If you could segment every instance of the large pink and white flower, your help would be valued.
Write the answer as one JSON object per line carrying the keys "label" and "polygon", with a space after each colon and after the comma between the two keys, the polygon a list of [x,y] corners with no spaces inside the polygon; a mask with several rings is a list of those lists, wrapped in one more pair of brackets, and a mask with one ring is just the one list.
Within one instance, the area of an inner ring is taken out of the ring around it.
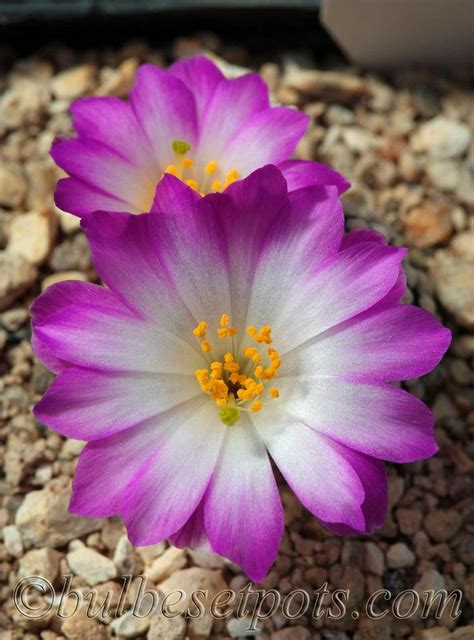
{"label": "large pink and white flower", "polygon": [[223,192],[201,197],[170,175],[161,180],[151,213],[139,216],[100,211],[82,222],[92,249],[95,267],[107,287],[72,281],[51,286],[33,305],[34,349],[46,366],[58,375],[34,411],[37,418],[65,436],[88,441],[80,457],[73,485],[72,512],[91,517],[122,515],[134,545],[148,545],[168,538],[174,545],[208,548],[238,563],[256,582],[264,577],[275,558],[283,531],[282,507],[270,460],[274,461],[301,502],[332,531],[343,534],[366,533],[383,524],[387,503],[387,482],[382,460],[407,463],[436,453],[432,414],[421,401],[393,383],[425,374],[438,363],[450,343],[450,333],[423,309],[399,303],[405,287],[399,271],[405,250],[385,245],[382,235],[369,231],[343,233],[343,211],[334,186],[308,187],[289,193],[281,171],[268,165]]}
{"label": "large pink and white flower", "polygon": [[150,64],[140,67],[129,102],[111,97],[94,97],[78,100],[71,107],[73,123],[78,138],[59,140],[52,146],[51,154],[55,162],[71,176],[59,181],[55,196],[57,205],[63,210],[82,216],[97,210],[143,213],[150,210],[157,184],[165,173],[172,173],[201,194],[223,190],[232,182],[267,164],[278,164],[285,175],[290,190],[310,184],[333,184],[342,192],[349,186],[342,176],[325,165],[290,159],[309,122],[308,116],[294,109],[270,106],[267,86],[257,74],[248,74],[235,79],[226,79],[216,65],[203,55],[177,62],[166,71]]}

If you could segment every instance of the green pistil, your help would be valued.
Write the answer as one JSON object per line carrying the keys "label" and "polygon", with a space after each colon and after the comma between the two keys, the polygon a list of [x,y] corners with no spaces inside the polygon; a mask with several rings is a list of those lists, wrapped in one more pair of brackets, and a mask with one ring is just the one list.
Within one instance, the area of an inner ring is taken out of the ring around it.
{"label": "green pistil", "polygon": [[232,426],[239,420],[240,414],[240,410],[235,406],[225,406],[220,410],[219,415],[220,419],[224,424],[228,426]]}
{"label": "green pistil", "polygon": [[184,155],[188,152],[189,152],[191,148],[190,144],[185,141],[179,140],[173,140],[172,145],[172,147],[174,151],[177,155]]}

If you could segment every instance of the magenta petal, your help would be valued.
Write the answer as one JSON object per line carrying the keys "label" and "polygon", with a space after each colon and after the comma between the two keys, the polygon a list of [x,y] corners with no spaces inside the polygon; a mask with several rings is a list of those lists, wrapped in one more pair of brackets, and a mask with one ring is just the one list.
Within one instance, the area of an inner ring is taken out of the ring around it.
{"label": "magenta petal", "polygon": [[172,147],[173,140],[185,140],[194,150],[198,137],[198,130],[196,108],[192,93],[180,79],[169,73],[151,64],[144,64],[138,70],[135,85],[130,94],[130,100],[137,120],[143,129],[153,151],[153,158],[162,172],[168,165],[174,161],[174,153]]}
{"label": "magenta petal", "polygon": [[419,399],[403,390],[387,384],[364,384],[339,380],[335,377],[317,377],[316,370],[314,374],[292,378],[281,377],[278,381],[280,397],[285,399],[285,409],[295,420],[303,422],[315,430],[347,446],[373,457],[394,462],[405,463],[427,458],[436,453],[437,447],[434,436],[434,420],[430,411]]}
{"label": "magenta petal", "polygon": [[[135,546],[143,546],[156,543],[163,539],[168,538],[182,528],[197,508],[208,485],[221,450],[225,432],[216,414],[214,406],[202,396],[193,403],[200,402],[200,406],[174,422],[173,429],[166,434],[157,453],[149,458],[138,476],[135,476],[127,487],[123,499],[125,510],[124,519],[130,539]],[[188,466],[191,455],[192,467]]]}
{"label": "magenta petal", "polygon": [[[156,176],[150,175],[137,165],[126,155],[95,139],[76,139],[62,140],[55,142],[50,152],[55,162],[74,178],[74,186],[86,184],[90,190],[85,190],[86,196],[90,198],[91,193],[97,193],[101,198],[106,197],[119,201],[122,205],[119,210],[138,211],[147,211],[152,200],[156,185]],[[58,206],[63,208],[67,205],[64,200],[58,200]],[[101,199],[93,208],[98,209]],[[78,201],[78,207],[84,206]],[[77,206],[73,213],[77,213]],[[74,207],[74,198],[72,202]]]}
{"label": "magenta petal", "polygon": [[413,378],[426,374],[438,364],[449,346],[451,339],[450,331],[442,326],[433,316],[424,310],[410,305],[394,305],[378,304],[368,310],[330,329],[285,357],[285,375],[290,376],[312,369],[320,376],[333,376],[366,382],[389,382]]}
{"label": "magenta petal", "polygon": [[361,533],[368,534],[373,533],[375,529],[383,526],[388,508],[388,493],[387,476],[383,462],[365,455],[339,444],[338,447],[340,451],[357,474],[362,484],[365,494],[365,499],[361,506],[365,521],[363,530],[354,529],[342,523],[331,523],[323,522],[324,526],[338,535],[357,535]]}
{"label": "magenta petal", "polygon": [[[72,512],[91,517],[104,517],[120,514],[125,520],[131,541],[137,546],[155,543],[171,535],[183,526],[197,507],[206,488],[220,451],[225,430],[217,419],[210,403],[203,396],[181,405],[159,416],[112,436],[89,443],[81,454],[73,483],[73,495],[70,507]],[[190,450],[194,452],[192,472],[188,475]]]}
{"label": "magenta petal", "polygon": [[204,515],[205,527],[213,550],[240,565],[251,579],[258,582],[264,578],[276,557],[283,532],[283,511],[278,491],[266,450],[261,440],[248,419],[242,416],[236,428],[227,428],[223,449],[204,499]]}
{"label": "magenta petal", "polygon": [[68,437],[81,440],[92,440],[109,436],[163,412],[180,403],[195,397],[199,393],[193,376],[189,375],[187,379],[182,375],[158,374],[142,374],[135,372],[109,372],[75,368],[71,367],[64,370],[52,383],[40,402],[35,406],[34,415],[42,422],[59,433]]}
{"label": "magenta petal", "polygon": [[191,92],[195,100],[197,112],[198,122],[201,121],[204,111],[218,84],[224,80],[224,77],[218,68],[210,59],[203,55],[199,55],[188,59],[180,60],[171,65],[169,69],[169,73],[178,78],[184,83]]}
{"label": "magenta petal", "polygon": [[284,160],[278,164],[279,169],[281,170],[287,182],[289,191],[293,191],[302,188],[310,186],[335,186],[340,195],[350,188],[350,183],[340,174],[326,165],[317,162],[298,160]]}
{"label": "magenta petal", "polygon": [[204,496],[196,509],[186,522],[179,530],[169,537],[169,540],[172,545],[179,548],[184,548],[188,547],[194,549],[199,549],[210,553],[212,549],[205,530],[204,521],[204,504],[205,498]]}
{"label": "magenta petal", "polygon": [[205,109],[200,124],[199,151],[199,160],[204,163],[214,159],[225,161],[224,150],[245,124],[254,114],[269,107],[268,88],[261,78],[255,74],[248,74],[234,79],[225,79],[218,84]]}
{"label": "magenta petal", "polygon": [[256,113],[247,121],[229,142],[224,151],[224,157],[228,168],[237,167],[245,174],[249,173],[259,167],[269,163],[276,164],[291,156],[298,142],[306,131],[310,118],[297,110],[284,107],[272,107]]}
{"label": "magenta petal", "polygon": [[359,477],[342,453],[337,443],[312,429],[302,422],[287,414],[282,406],[269,408],[268,404],[263,412],[251,416],[262,437],[269,452],[291,488],[305,507],[317,517],[327,522],[342,523],[359,530],[364,529],[365,521],[361,506],[364,500],[364,491]]}

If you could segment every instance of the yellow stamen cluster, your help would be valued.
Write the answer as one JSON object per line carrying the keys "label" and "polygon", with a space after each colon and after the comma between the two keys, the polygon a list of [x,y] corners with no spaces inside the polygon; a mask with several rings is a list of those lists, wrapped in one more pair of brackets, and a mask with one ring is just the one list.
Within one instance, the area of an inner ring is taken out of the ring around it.
{"label": "yellow stamen cluster", "polygon": [[185,141],[175,139],[172,143],[172,148],[175,154],[175,162],[167,166],[164,172],[172,175],[178,178],[194,190],[203,195],[211,191],[221,191],[234,182],[239,179],[240,175],[237,169],[233,168],[225,174],[225,177],[216,179],[216,173],[222,174],[218,164],[215,160],[209,161],[201,171],[198,171],[192,158],[187,157],[186,154],[191,150],[191,146]]}
{"label": "yellow stamen cluster", "polygon": [[[203,392],[211,396],[220,410],[219,416],[224,424],[231,426],[237,422],[241,411],[259,412],[264,404],[263,400],[268,391],[268,399],[275,399],[279,397],[279,392],[277,388],[273,387],[266,389],[266,382],[276,377],[281,364],[281,359],[278,352],[273,348],[267,348],[266,354],[268,364],[264,366],[262,363],[264,355],[257,347],[246,347],[243,351],[244,363],[240,365],[231,350],[225,353],[222,360],[213,360],[212,356],[208,355],[209,367],[205,369],[199,369],[194,372]],[[272,344],[271,327],[267,326],[261,327],[259,331],[254,326],[249,326],[246,331],[257,344]],[[217,334],[220,339],[230,338],[234,352],[234,337],[237,332],[235,327],[231,326],[230,317],[226,314],[222,314]],[[206,322],[200,322],[195,328],[193,333],[200,342],[202,351],[207,354],[212,350],[211,344],[205,339],[208,326]]]}

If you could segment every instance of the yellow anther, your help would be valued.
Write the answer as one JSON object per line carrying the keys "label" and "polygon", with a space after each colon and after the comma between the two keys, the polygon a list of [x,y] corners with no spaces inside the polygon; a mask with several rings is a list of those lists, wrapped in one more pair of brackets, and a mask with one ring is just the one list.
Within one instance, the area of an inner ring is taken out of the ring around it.
{"label": "yellow anther", "polygon": [[222,314],[220,321],[220,326],[223,327],[227,327],[230,321],[230,318],[226,313]]}
{"label": "yellow anther", "polygon": [[[260,352],[259,347],[246,347],[243,351],[244,357],[249,359],[256,367],[249,367],[249,362],[243,365],[231,350],[224,353],[219,360],[215,360],[211,362],[208,369],[199,369],[194,372],[203,392],[209,395],[216,403],[219,408],[219,416],[224,424],[231,425],[238,421],[241,410],[261,411],[264,403],[263,398],[279,398],[278,388],[266,386],[267,381],[275,377],[278,373],[281,363],[281,358],[277,350],[271,347],[266,350],[266,354]],[[271,343],[271,327],[267,325],[262,326],[259,331],[251,324],[247,329],[247,333],[258,343]],[[220,337],[232,336],[236,335],[236,328],[231,325],[230,315],[223,313],[220,318],[220,327],[216,330]],[[194,335],[200,339],[202,351],[207,353],[211,351],[211,345],[205,338],[208,326],[206,322],[200,322],[193,331]],[[248,376],[241,372],[241,366],[247,366]],[[243,407],[248,403],[247,408]]]}
{"label": "yellow anther", "polygon": [[226,186],[230,185],[238,179],[240,175],[238,171],[234,168],[227,173],[226,178]]}
{"label": "yellow anther", "polygon": [[176,166],[172,164],[169,164],[165,170],[165,173],[167,173],[177,177],[178,175],[178,170]]}
{"label": "yellow anther", "polygon": [[186,185],[187,185],[194,190],[197,191],[199,190],[199,185],[197,181],[193,179],[187,179],[184,181]]}
{"label": "yellow anther", "polygon": [[244,356],[250,359],[255,363],[259,363],[261,360],[261,355],[260,355],[255,347],[249,347],[244,350]]}
{"label": "yellow anther", "polygon": [[193,160],[190,158],[183,158],[183,167],[188,169],[193,167],[194,165]]}
{"label": "yellow anther", "polygon": [[222,191],[224,187],[224,185],[221,181],[217,180],[215,181],[213,181],[211,185],[211,190],[214,191]]}
{"label": "yellow anther", "polygon": [[236,335],[237,331],[235,327],[227,327],[223,328],[219,328],[217,331],[218,336],[221,338],[227,337],[231,337]]}
{"label": "yellow anther", "polygon": [[178,155],[185,155],[191,148],[190,144],[185,141],[179,140],[173,140],[172,144],[172,148],[174,152]]}
{"label": "yellow anther", "polygon": [[206,166],[204,169],[205,173],[209,176],[213,174],[217,170],[218,166],[217,162],[215,161],[210,161]]}
{"label": "yellow anther", "polygon": [[264,342],[269,345],[272,341],[272,339],[270,335],[271,333],[271,327],[269,326],[262,326],[260,332],[263,343]]}
{"label": "yellow anther", "polygon": [[260,365],[256,367],[254,374],[257,378],[262,378],[264,374],[264,370],[263,366]]}
{"label": "yellow anther", "polygon": [[205,338],[207,329],[207,323],[203,321],[197,325],[193,331],[193,335],[199,338]]}

